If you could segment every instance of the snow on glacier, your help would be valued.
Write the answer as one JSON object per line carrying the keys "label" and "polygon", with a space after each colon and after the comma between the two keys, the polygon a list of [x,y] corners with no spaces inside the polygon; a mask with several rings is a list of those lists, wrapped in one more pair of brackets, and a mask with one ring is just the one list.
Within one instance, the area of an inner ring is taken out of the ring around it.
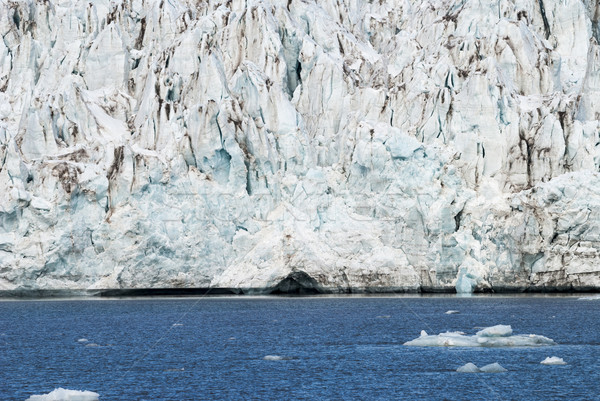
{"label": "snow on glacier", "polygon": [[511,326],[507,325],[497,325],[480,330],[474,335],[469,336],[462,332],[447,332],[436,335],[429,335],[422,330],[420,337],[404,343],[407,346],[449,347],[521,347],[542,346],[557,345],[552,339],[539,335],[530,334],[526,335],[513,335]]}
{"label": "snow on glacier", "polygon": [[198,287],[228,287],[248,291],[270,291],[286,280],[322,291],[472,291],[593,289],[600,287],[600,174],[600,51],[598,29],[599,4],[591,0],[487,1],[455,3],[433,0],[427,8],[417,0],[380,2],[251,0],[193,2],[185,0],[136,2],[20,2],[0,2],[0,192],[0,290]]}

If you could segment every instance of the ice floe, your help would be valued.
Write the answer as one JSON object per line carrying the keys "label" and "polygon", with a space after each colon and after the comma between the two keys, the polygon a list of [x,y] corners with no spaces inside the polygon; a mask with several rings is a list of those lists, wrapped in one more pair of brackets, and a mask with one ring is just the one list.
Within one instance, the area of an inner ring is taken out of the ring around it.
{"label": "ice floe", "polygon": [[552,339],[539,335],[532,334],[516,335],[512,335],[512,329],[510,325],[498,325],[485,328],[479,331],[474,335],[469,336],[462,332],[447,332],[436,335],[428,335],[425,331],[421,331],[421,336],[403,344],[410,346],[427,346],[450,347],[515,347],[542,346],[557,345]]}
{"label": "ice floe", "polygon": [[270,361],[278,361],[291,360],[294,358],[290,357],[283,356],[277,355],[266,355],[264,358],[263,356],[263,360]]}
{"label": "ice floe", "polygon": [[500,373],[508,371],[498,363],[494,363],[486,365],[479,369],[475,364],[471,363],[467,363],[456,370],[457,372],[462,373]]}
{"label": "ice floe", "polygon": [[458,368],[456,371],[460,373],[479,373],[480,371],[480,369],[474,364],[472,363],[468,363]]}
{"label": "ice floe", "polygon": [[449,310],[444,313],[449,315],[452,314],[458,314],[461,312],[457,310]]}
{"label": "ice floe", "polygon": [[58,388],[47,394],[39,395],[33,395],[25,401],[99,401],[99,394],[94,392],[88,391],[83,391],[73,390],[61,388]]}
{"label": "ice floe", "polygon": [[544,365],[565,365],[567,364],[562,358],[554,356],[550,357],[548,357],[542,361],[540,363]]}
{"label": "ice floe", "polygon": [[498,363],[493,363],[484,366],[479,370],[483,373],[500,373],[508,371]]}

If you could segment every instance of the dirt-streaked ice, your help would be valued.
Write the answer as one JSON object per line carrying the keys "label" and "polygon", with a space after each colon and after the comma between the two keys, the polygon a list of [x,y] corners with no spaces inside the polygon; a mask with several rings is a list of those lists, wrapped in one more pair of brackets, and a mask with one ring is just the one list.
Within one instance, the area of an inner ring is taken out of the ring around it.
{"label": "dirt-streaked ice", "polygon": [[41,2],[20,0],[0,3],[0,251],[0,290],[202,287],[226,287],[249,291],[391,291],[456,290],[461,293],[490,290],[581,290],[600,287],[600,151],[600,4],[591,0],[388,1],[384,2],[267,0]]}

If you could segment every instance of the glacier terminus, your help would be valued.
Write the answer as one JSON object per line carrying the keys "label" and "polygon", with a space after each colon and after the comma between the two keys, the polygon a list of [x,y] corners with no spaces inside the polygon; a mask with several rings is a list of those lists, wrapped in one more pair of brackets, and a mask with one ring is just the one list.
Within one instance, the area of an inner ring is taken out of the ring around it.
{"label": "glacier terminus", "polygon": [[227,288],[244,293],[299,292],[391,292],[580,291],[600,289],[600,4],[594,0],[392,0],[388,1],[240,0],[114,0],[68,1],[0,0],[0,291],[141,289],[146,288]]}

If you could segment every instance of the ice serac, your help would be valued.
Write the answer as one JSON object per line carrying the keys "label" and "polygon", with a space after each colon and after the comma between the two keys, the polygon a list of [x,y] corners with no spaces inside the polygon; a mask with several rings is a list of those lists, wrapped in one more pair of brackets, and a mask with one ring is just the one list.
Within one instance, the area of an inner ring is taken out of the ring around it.
{"label": "ice serac", "polygon": [[599,5],[592,0],[396,1],[377,2],[270,0],[203,1],[13,1],[0,3],[0,291],[220,287],[247,292],[279,292],[576,290],[600,289],[600,153],[600,86]]}

